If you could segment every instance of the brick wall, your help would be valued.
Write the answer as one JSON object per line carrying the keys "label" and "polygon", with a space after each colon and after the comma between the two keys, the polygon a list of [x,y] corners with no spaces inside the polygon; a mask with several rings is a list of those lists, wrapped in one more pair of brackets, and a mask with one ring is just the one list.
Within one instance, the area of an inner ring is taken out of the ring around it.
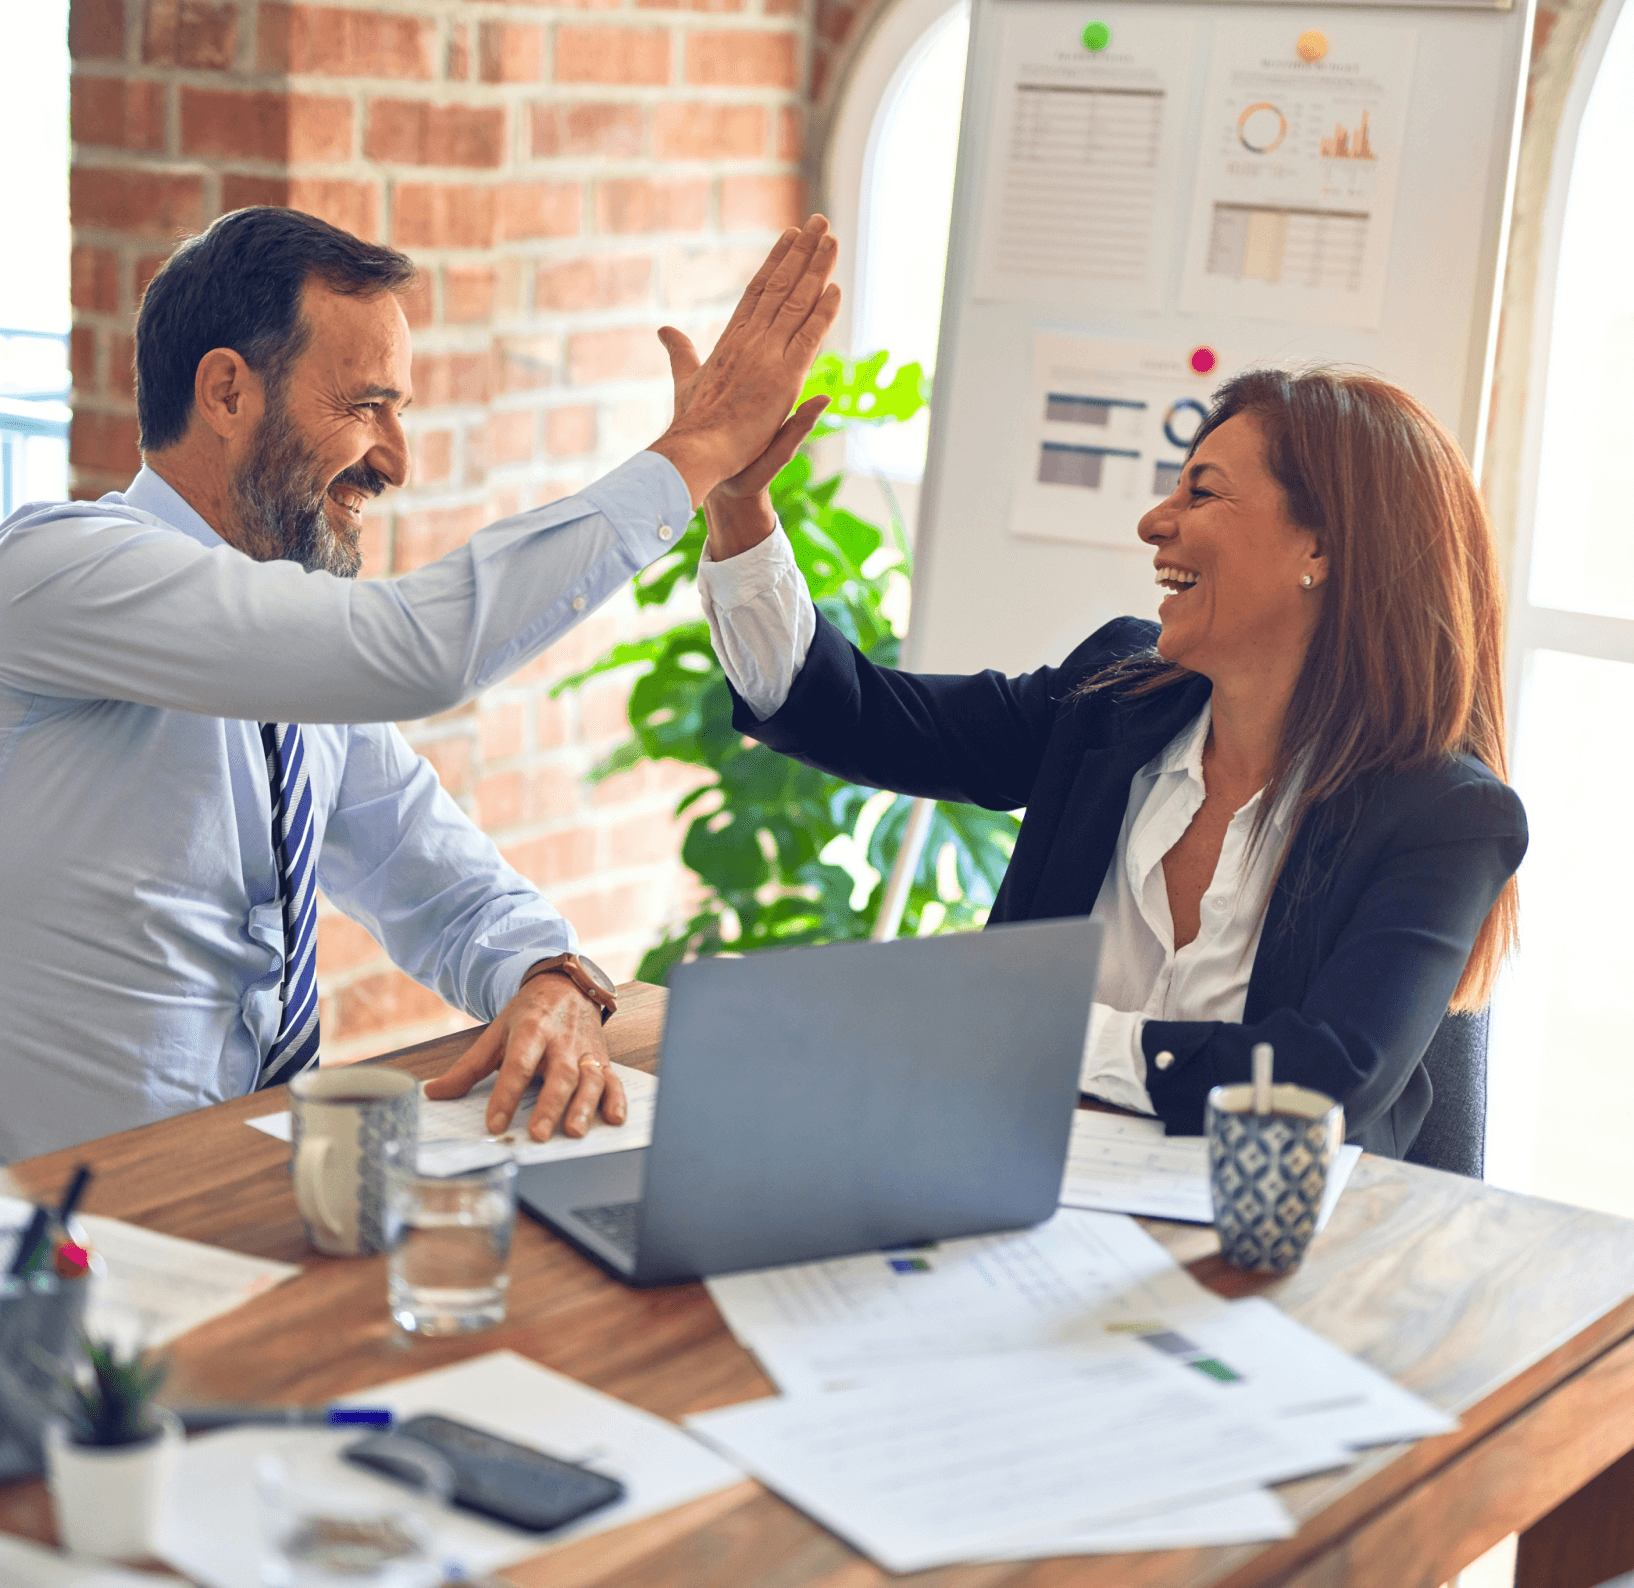
{"label": "brick wall", "polygon": [[[132,322],[142,289],[177,238],[246,203],[287,203],[406,249],[424,268],[424,286],[408,306],[415,337],[414,482],[367,521],[365,576],[404,572],[436,557],[491,519],[572,491],[651,441],[668,417],[666,362],[652,330],[669,320],[707,346],[773,232],[802,213],[808,0],[588,0],[556,7],[484,0],[351,0],[322,6],[250,0],[72,0],[73,480],[78,496],[123,486],[137,465],[130,368]],[[634,604],[623,596],[530,666],[458,713],[404,727],[456,798],[577,924],[588,949],[621,978],[688,898],[671,811],[685,778],[648,768],[593,786],[584,773],[624,737],[625,684],[614,680],[554,701],[549,686],[639,627]],[[319,936],[327,1058],[354,1058],[468,1023],[394,970],[365,932],[329,910]]]}

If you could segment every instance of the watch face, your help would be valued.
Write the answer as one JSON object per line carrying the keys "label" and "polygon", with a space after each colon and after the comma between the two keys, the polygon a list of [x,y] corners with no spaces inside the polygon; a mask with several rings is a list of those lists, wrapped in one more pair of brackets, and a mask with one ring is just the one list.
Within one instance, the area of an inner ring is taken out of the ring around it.
{"label": "watch face", "polygon": [[602,990],[610,996],[616,993],[615,984],[603,969],[593,961],[581,955],[578,961],[590,979]]}

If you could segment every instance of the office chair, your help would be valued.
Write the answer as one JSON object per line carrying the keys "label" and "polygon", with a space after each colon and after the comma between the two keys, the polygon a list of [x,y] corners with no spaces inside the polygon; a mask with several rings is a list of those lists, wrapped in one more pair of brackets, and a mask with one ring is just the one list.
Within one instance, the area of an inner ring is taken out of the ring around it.
{"label": "office chair", "polygon": [[1407,1162],[1482,1179],[1484,1168],[1484,1140],[1487,1106],[1487,1065],[1489,1010],[1472,1014],[1449,1014],[1443,1019],[1425,1053],[1424,1061],[1433,1089],[1432,1104],[1415,1141],[1404,1157]]}

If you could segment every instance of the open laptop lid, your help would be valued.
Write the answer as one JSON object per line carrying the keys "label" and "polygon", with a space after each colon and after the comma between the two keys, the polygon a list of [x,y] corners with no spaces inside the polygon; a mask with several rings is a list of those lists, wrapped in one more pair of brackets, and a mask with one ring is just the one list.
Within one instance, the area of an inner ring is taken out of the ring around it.
{"label": "open laptop lid", "polygon": [[649,1284],[1033,1224],[1051,1215],[1058,1203],[1099,952],[1100,930],[1082,918],[1010,925],[932,938],[763,952],[741,959],[703,959],[673,971],[662,1049],[661,1083],[642,1201],[636,1283]]}

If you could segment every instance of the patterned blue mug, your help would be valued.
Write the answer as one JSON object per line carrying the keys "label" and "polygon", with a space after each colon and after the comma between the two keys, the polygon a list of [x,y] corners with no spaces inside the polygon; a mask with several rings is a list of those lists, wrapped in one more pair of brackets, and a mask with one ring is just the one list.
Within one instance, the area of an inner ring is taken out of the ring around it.
{"label": "patterned blue mug", "polygon": [[1324,1094],[1294,1085],[1273,1085],[1269,1113],[1254,1114],[1252,1084],[1213,1087],[1207,1099],[1206,1119],[1211,1195],[1222,1254],[1237,1267],[1260,1273],[1287,1273],[1298,1267],[1315,1232],[1330,1172],[1345,1134],[1343,1106]]}
{"label": "patterned blue mug", "polygon": [[296,1200],[310,1243],[319,1251],[335,1255],[364,1255],[387,1250],[386,1210],[389,1144],[411,1145],[417,1141],[419,1089],[413,1077],[402,1072],[368,1065],[306,1070],[291,1081],[292,1167]]}

